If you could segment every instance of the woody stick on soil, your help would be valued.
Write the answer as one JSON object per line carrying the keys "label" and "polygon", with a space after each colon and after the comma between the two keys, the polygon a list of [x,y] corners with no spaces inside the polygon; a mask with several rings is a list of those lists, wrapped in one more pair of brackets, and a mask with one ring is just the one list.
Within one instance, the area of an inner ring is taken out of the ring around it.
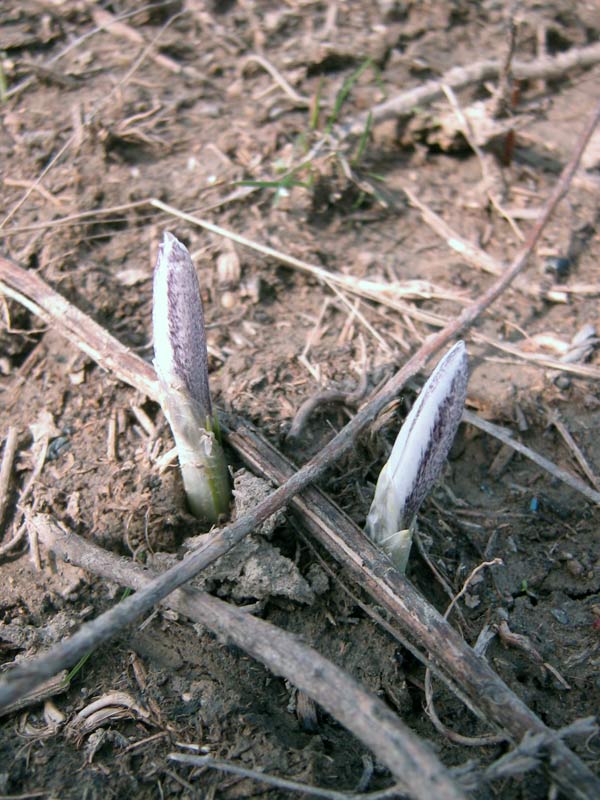
{"label": "woody stick on soil", "polygon": [[[600,117],[600,104],[586,126],[575,152],[545,206],[524,247],[504,275],[444,329],[429,339],[405,365],[319,454],[246,515],[222,530],[185,560],[153,581],[148,586],[80,629],[72,638],[52,648],[43,656],[16,668],[0,688],[0,704],[5,704],[102,643],[196,574],[209,563],[239,541],[259,523],[284,505],[319,476],[337,458],[348,451],[355,439],[396,395],[406,381],[420,370],[431,356],[469,325],[492,303],[498,298],[525,265],[555,207],[568,188],[586,144]],[[475,692],[479,706],[486,709],[489,718],[510,728],[514,737],[519,737],[529,730],[547,730],[541,721],[511,693],[485,662],[478,658],[430,606],[424,616],[417,619],[404,598],[396,598],[398,609],[403,612],[403,621],[414,631],[433,636],[435,643],[428,647],[461,681],[470,677],[465,674],[465,663],[471,663],[478,680]],[[557,739],[552,746],[552,770],[555,780],[568,789],[573,797],[592,798],[600,795],[600,781]],[[482,684],[495,687],[495,691],[480,693]],[[413,588],[404,580],[406,588]]]}
{"label": "woody stick on soil", "polygon": [[[436,758],[411,730],[380,700],[366,691],[352,678],[314,650],[298,641],[296,637],[221,600],[194,589],[184,588],[170,595],[166,604],[205,626],[223,640],[236,645],[266,665],[273,673],[284,677],[310,696],[367,745],[388,767],[403,788],[408,787],[411,797],[464,800],[465,796]],[[37,515],[32,522],[45,546],[56,556],[104,578],[139,591],[155,577],[146,569],[108,552],[71,532],[66,532],[47,515]]]}
{"label": "woody stick on soil", "polygon": [[[413,112],[414,108],[431,103],[443,97],[443,85],[447,85],[456,90],[500,76],[504,62],[500,60],[487,60],[460,67],[453,67],[437,79],[430,80],[419,86],[392,97],[370,109],[374,122],[378,122]],[[541,58],[530,62],[513,60],[511,64],[511,71],[513,79],[560,78],[571,69],[588,67],[600,62],[600,45],[595,43],[586,47],[572,49],[555,57]],[[353,131],[360,133],[364,126],[367,112],[353,121]]]}

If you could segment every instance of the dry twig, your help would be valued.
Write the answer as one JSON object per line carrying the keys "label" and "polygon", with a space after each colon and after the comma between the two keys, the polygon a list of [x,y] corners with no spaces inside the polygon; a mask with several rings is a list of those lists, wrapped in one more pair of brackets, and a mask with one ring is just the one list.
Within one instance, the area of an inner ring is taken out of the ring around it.
{"label": "dry twig", "polygon": [[168,759],[181,763],[202,768],[208,767],[266,784],[287,792],[297,792],[308,797],[317,797],[326,800],[392,800],[396,798],[400,799],[403,794],[400,786],[395,786],[388,789],[365,794],[361,793],[347,793],[313,786],[286,779],[256,770],[251,770],[220,759],[215,759],[210,756],[179,753],[170,753]]}
{"label": "dry twig", "polygon": [[310,107],[311,103],[311,98],[300,95],[289,83],[281,73],[265,58],[259,54],[254,53],[247,56],[241,68],[242,73],[248,63],[256,63],[269,73],[275,82],[292,101],[297,107]]}
{"label": "dry twig", "polygon": [[540,354],[527,352],[519,347],[507,342],[500,341],[487,336],[479,331],[472,331],[471,338],[477,342],[483,342],[503,352],[511,354],[521,361],[525,361],[536,366],[550,369],[575,375],[593,380],[600,380],[600,369],[594,365],[590,364],[583,364],[575,363],[569,364],[563,361]]}
{"label": "dry twig", "polygon": [[[476,83],[480,83],[496,78],[501,72],[504,62],[500,60],[484,60],[465,67],[455,67],[450,69],[437,80],[433,79],[421,85],[393,97],[378,105],[356,118],[352,123],[352,131],[360,134],[364,128],[368,114],[371,114],[374,122],[380,122],[401,115],[412,113],[414,109],[428,104],[443,97],[443,85],[447,85],[456,91]],[[513,60],[511,66],[513,79],[561,78],[570,70],[578,68],[587,68],[600,62],[600,43],[595,44],[581,48],[573,48],[552,58],[544,58],[528,62]]]}
{"label": "dry twig", "polygon": [[18,444],[18,434],[17,430],[14,426],[10,426],[6,436],[2,460],[0,467],[0,531],[1,531],[6,509],[13,466]]}
{"label": "dry twig", "polygon": [[148,204],[164,212],[214,233],[276,260],[281,263],[309,274],[326,284],[334,285],[348,292],[383,303],[424,322],[439,326],[443,324],[438,316],[409,306],[404,300],[441,298],[465,304],[465,298],[452,291],[438,289],[427,282],[414,280],[402,283],[384,283],[331,271],[260,243],[191,214],[186,213],[155,198],[149,198]]}

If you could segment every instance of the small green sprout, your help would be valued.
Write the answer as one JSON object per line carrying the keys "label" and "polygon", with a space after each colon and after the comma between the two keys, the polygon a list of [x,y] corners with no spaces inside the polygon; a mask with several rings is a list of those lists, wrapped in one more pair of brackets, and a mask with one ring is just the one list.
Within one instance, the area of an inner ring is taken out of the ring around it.
{"label": "small green sprout", "polygon": [[198,280],[189,252],[171,233],[165,233],[158,255],[154,276],[153,309],[154,363],[161,388],[161,405],[172,430],[178,453],[185,491],[191,512],[211,525],[228,512],[231,496],[229,475],[220,439],[217,419],[212,410],[208,379],[208,360],[203,311]]}
{"label": "small green sprout", "polygon": [[327,121],[325,130],[326,134],[330,134],[338,120],[343,106],[349,96],[354,85],[365,71],[370,67],[376,68],[371,58],[367,58],[343,83],[342,87],[337,93],[333,109]]}

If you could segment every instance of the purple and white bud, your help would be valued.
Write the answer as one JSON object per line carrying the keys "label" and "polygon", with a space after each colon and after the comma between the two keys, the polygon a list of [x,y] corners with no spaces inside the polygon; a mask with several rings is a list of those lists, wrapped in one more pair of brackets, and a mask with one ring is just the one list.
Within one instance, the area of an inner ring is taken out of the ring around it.
{"label": "purple and white bud", "polygon": [[198,279],[188,249],[170,233],[166,232],[159,249],[154,276],[153,328],[154,332],[155,365],[160,378],[177,389],[184,389],[198,406],[198,413],[207,418],[211,417],[212,411],[208,380],[208,360],[203,310]]}
{"label": "purple and white bud", "polygon": [[215,432],[217,428],[213,417],[208,378],[208,360],[203,311],[198,280],[189,252],[171,233],[165,233],[159,251],[155,269],[153,298],[154,364],[161,387],[161,404],[171,427],[177,448],[186,493],[191,512],[212,524],[229,509],[230,495],[229,476],[222,449]]}
{"label": "purple and white bud", "polygon": [[373,502],[368,515],[365,529],[368,536],[383,548],[402,571],[406,569],[412,538],[412,528],[415,516],[422,502],[439,476],[453,442],[464,408],[468,378],[468,361],[464,344],[461,340],[441,360],[426,383],[398,434],[390,457],[379,475]]}

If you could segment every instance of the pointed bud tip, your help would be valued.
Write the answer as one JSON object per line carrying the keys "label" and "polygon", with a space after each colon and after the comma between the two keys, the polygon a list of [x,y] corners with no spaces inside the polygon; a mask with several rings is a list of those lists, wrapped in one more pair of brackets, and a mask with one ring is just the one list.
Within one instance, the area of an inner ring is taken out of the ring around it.
{"label": "pointed bud tip", "polygon": [[182,266],[189,266],[193,269],[190,255],[184,244],[175,237],[172,233],[165,231],[158,251],[156,266],[156,271],[169,270],[175,270]]}
{"label": "pointed bud tip", "polygon": [[453,346],[442,358],[432,373],[429,382],[431,388],[440,382],[449,379],[453,382],[458,381],[459,385],[463,384],[466,391],[466,383],[468,379],[468,357],[465,344],[463,340],[459,340]]}
{"label": "pointed bud tip", "polygon": [[462,340],[458,340],[442,359],[442,362],[447,360],[462,359],[466,359],[467,355],[465,342]]}

